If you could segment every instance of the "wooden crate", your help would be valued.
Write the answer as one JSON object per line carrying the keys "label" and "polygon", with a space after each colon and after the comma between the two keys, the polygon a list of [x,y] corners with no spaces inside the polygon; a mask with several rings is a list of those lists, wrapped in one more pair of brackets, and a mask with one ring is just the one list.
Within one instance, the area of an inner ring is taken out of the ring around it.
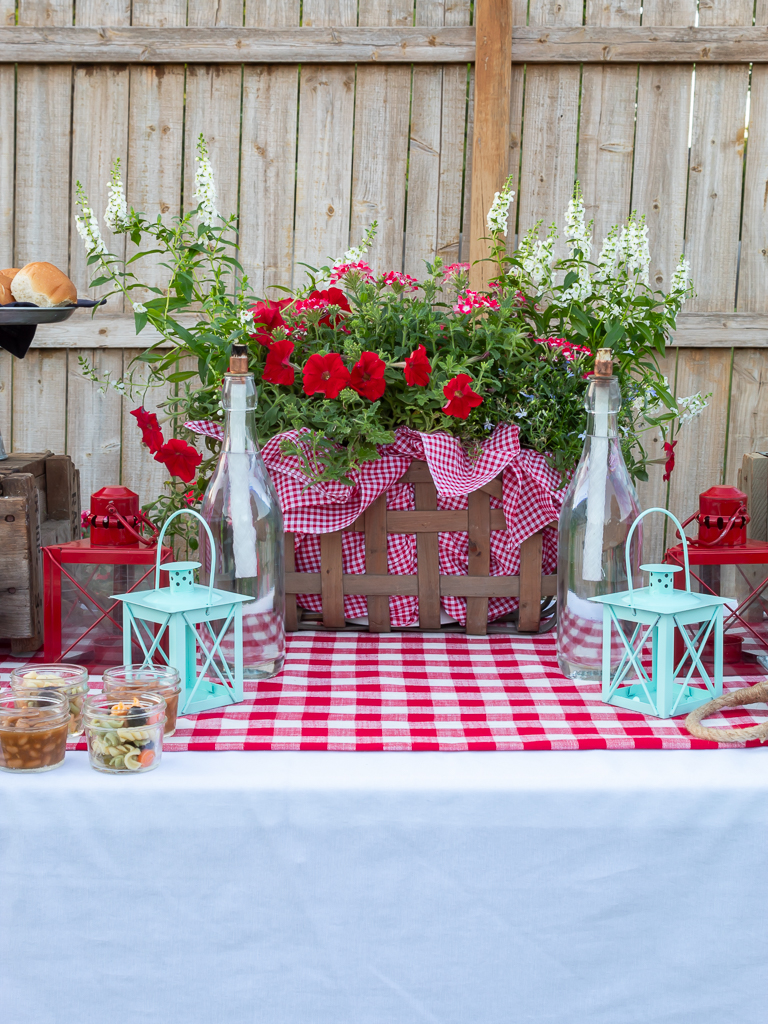
{"label": "wooden crate", "polygon": [[[490,597],[519,597],[517,632],[536,633],[540,629],[542,599],[556,596],[556,575],[542,575],[542,533],[529,537],[522,545],[519,576],[489,576],[491,531],[507,528],[503,510],[490,508],[490,497],[502,498],[501,475],[468,496],[467,511],[437,510],[437,491],[426,462],[414,461],[399,482],[414,484],[416,511],[386,510],[386,494],[380,496],[348,529],[365,532],[366,574],[344,574],[342,567],[342,531],[320,535],[321,572],[295,572],[294,534],[286,533],[286,627],[289,632],[303,628],[360,629],[346,624],[344,613],[344,595],[366,595],[368,603],[369,632],[390,632],[389,596],[401,595],[419,597],[419,630],[440,630],[440,595],[467,597],[467,634],[480,635],[506,628],[488,624],[488,601]],[[469,574],[465,576],[439,574],[438,533],[442,531],[467,531],[469,535]],[[387,574],[387,533],[415,533],[417,540],[418,574],[392,575]],[[321,594],[323,609],[321,620],[297,607],[296,594]]]}
{"label": "wooden crate", "polygon": [[80,508],[79,475],[70,458],[47,451],[42,453],[14,453],[0,464],[0,638],[10,640],[13,654],[37,650],[43,642],[43,597],[42,546],[77,539],[80,534]]}

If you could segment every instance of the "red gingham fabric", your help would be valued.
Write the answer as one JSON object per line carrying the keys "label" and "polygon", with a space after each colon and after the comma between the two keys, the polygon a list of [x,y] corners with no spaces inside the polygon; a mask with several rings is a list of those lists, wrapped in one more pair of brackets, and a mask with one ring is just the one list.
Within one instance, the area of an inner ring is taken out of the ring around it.
{"label": "red gingham fabric", "polygon": [[[660,721],[601,703],[599,683],[576,683],[562,676],[557,667],[555,638],[550,635],[535,638],[425,634],[310,633],[289,634],[285,669],[272,679],[249,685],[244,703],[179,719],[176,735],[166,743],[166,750],[242,750],[447,751],[618,749],[697,749],[727,746],[694,739],[684,730],[684,717]],[[723,716],[731,726],[753,725],[767,716],[766,706],[734,709]],[[11,668],[24,663],[7,655],[0,663],[0,680],[7,686]],[[726,677],[726,690],[754,684],[756,678]],[[93,669],[90,686],[100,688],[100,674]],[[72,745],[85,750],[84,739]]]}
{"label": "red gingham fabric", "polygon": [[[558,518],[565,492],[558,473],[550,468],[542,454],[520,448],[517,426],[500,424],[482,444],[478,456],[470,459],[457,439],[444,433],[423,434],[402,426],[396,430],[394,443],[380,448],[381,457],[352,473],[353,486],[332,482],[308,486],[298,458],[281,453],[280,443],[287,438],[304,446],[305,458],[311,458],[310,446],[302,441],[302,431],[291,431],[269,439],[262,453],[279,497],[286,529],[295,533],[296,571],[320,572],[320,534],[346,529],[386,490],[388,510],[415,510],[413,485],[397,483],[414,459],[427,461],[438,491],[437,509],[466,510],[467,495],[502,473],[503,501],[491,498],[491,507],[504,509],[508,531],[492,531],[490,575],[518,575],[520,543]],[[466,575],[468,570],[468,538],[466,532],[439,533],[440,573],[448,575]],[[388,535],[388,572],[393,575],[417,573],[416,535],[392,534]],[[363,532],[348,532],[342,537],[343,572],[357,575],[365,572],[365,541]],[[418,597],[390,597],[391,624],[396,628],[418,624]],[[557,536],[555,527],[543,531],[543,573],[556,572]],[[440,604],[447,616],[463,625],[466,621],[466,599],[445,596]],[[489,621],[497,619],[518,608],[517,598],[492,598],[489,602]],[[367,617],[365,596],[345,596],[344,607],[347,619]],[[185,426],[197,432],[220,437],[222,427],[209,421],[190,421]],[[320,595],[298,595],[298,605],[313,612],[323,611]]]}

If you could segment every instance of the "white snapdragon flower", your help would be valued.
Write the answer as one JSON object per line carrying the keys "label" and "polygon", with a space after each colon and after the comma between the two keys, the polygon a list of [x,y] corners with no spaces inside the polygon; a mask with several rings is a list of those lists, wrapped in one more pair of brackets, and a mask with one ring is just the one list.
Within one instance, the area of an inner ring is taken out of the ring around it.
{"label": "white snapdragon flower", "polygon": [[585,300],[592,294],[594,287],[589,267],[586,263],[581,263],[578,267],[578,280],[569,287],[563,291],[562,296],[563,300],[573,302],[580,302]]}
{"label": "white snapdragon flower", "polygon": [[520,248],[523,253],[522,265],[524,270],[536,287],[545,288],[551,284],[552,272],[552,267],[554,260],[554,247],[557,236],[556,227],[553,223],[546,238],[541,240],[534,237],[539,225],[530,230]]}
{"label": "white snapdragon flower", "polygon": [[637,275],[643,284],[649,285],[650,253],[648,239],[648,230],[644,216],[638,219],[634,211],[630,215],[628,222],[621,232],[618,249],[618,265],[625,268],[628,276],[633,277]]}
{"label": "white snapdragon flower", "polygon": [[680,259],[672,277],[670,293],[686,293],[689,287],[690,275],[690,263],[683,254]]}
{"label": "white snapdragon flower", "polygon": [[134,313],[138,314],[147,313],[147,308],[143,303],[139,302],[133,302],[132,305]]}
{"label": "white snapdragon flower", "polygon": [[358,246],[352,247],[345,252],[343,256],[337,259],[333,263],[333,269],[350,264],[353,264],[361,262],[373,243],[377,232],[378,222],[374,220],[368,227],[362,240]]}
{"label": "white snapdragon flower", "polygon": [[601,249],[598,259],[598,268],[595,274],[595,278],[600,282],[604,282],[611,279],[615,270],[617,254],[619,246],[619,231],[618,226],[613,226],[604,240]]}
{"label": "white snapdragon flower", "polygon": [[128,212],[123,183],[120,174],[120,161],[118,157],[115,161],[111,174],[111,180],[108,186],[109,197],[104,217],[107,227],[114,232],[122,232],[128,227]]}
{"label": "white snapdragon flower", "polygon": [[493,202],[487,216],[487,227],[489,234],[506,234],[508,229],[508,215],[510,206],[515,194],[511,187],[513,177],[509,176],[503,186],[501,191],[495,193]]}
{"label": "white snapdragon flower", "polygon": [[577,183],[572,197],[568,205],[565,218],[566,224],[566,238],[570,245],[572,252],[581,251],[584,260],[589,261],[591,254],[592,244],[591,235],[592,221],[588,225],[585,221],[585,211],[580,187]]}
{"label": "white snapdragon flower", "polygon": [[250,331],[254,329],[254,315],[252,310],[248,309],[246,310],[240,310],[238,314],[239,323],[243,329]]}
{"label": "white snapdragon flower", "polygon": [[709,395],[704,396],[699,392],[687,397],[678,397],[677,402],[680,424],[682,426],[686,424],[701,414],[707,408]]}
{"label": "white snapdragon flower", "polygon": [[215,205],[216,197],[216,189],[212,166],[202,132],[198,140],[197,150],[198,154],[195,178],[195,191],[193,197],[200,209],[200,215],[203,224],[209,227],[214,226],[218,213]]}
{"label": "white snapdragon flower", "polygon": [[76,187],[77,201],[83,215],[75,217],[77,231],[84,243],[89,255],[102,255],[108,251],[102,237],[96,216],[88,204],[88,200],[80,182],[76,181]]}

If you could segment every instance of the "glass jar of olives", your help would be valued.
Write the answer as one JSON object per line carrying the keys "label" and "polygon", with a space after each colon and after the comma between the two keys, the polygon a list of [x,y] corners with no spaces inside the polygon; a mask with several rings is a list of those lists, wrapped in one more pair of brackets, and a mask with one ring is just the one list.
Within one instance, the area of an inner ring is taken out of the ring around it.
{"label": "glass jar of olives", "polygon": [[74,664],[45,664],[33,668],[18,668],[11,671],[11,689],[22,697],[33,691],[39,694],[61,692],[66,696],[69,706],[69,720],[68,731],[70,736],[80,736],[83,731],[83,703],[89,688],[89,677],[87,669],[82,666]]}
{"label": "glass jar of olives", "polygon": [[142,773],[156,768],[161,759],[166,707],[164,698],[157,693],[140,692],[118,697],[113,694],[92,694],[86,700],[84,708],[84,722],[91,767],[106,773]]}

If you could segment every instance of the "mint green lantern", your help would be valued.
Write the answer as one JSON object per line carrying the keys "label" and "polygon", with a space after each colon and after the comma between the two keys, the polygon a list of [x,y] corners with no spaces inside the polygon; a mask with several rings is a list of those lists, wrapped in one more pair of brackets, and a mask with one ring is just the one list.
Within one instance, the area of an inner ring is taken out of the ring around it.
{"label": "mint green lantern", "polygon": [[[652,508],[642,513],[633,524],[626,541],[627,591],[590,598],[603,605],[602,702],[661,718],[667,718],[685,714],[722,694],[723,634],[723,597],[691,592],[687,542],[681,525],[675,516],[664,509]],[[649,587],[633,590],[630,551],[631,536],[643,518],[652,512],[662,512],[675,522],[683,541],[686,589],[674,589],[674,573],[682,571],[679,566],[650,564],[639,567],[650,575]],[[612,632],[615,627],[625,650],[615,671],[611,671]],[[711,677],[702,663],[702,654],[710,636],[714,636],[714,658]],[[642,663],[643,650],[651,644],[651,675]],[[683,640],[683,657],[675,664],[675,635]],[[697,625],[692,639],[684,626]],[[701,677],[694,686],[691,679],[696,669]]]}
{"label": "mint green lantern", "polygon": [[[182,687],[179,700],[179,714],[190,714],[243,701],[243,659],[242,606],[250,597],[214,589],[215,566],[215,547],[209,526],[198,513],[192,510],[178,510],[166,520],[158,540],[154,589],[112,596],[123,602],[123,657],[126,665],[132,661],[132,638],[136,639],[144,654],[143,667],[151,665],[156,655],[179,671]],[[194,561],[160,563],[163,537],[172,520],[182,514],[193,515],[202,522],[209,536],[211,557],[210,585],[202,586],[195,582],[195,571],[201,563]],[[234,654],[229,650],[227,659],[222,652],[221,642],[234,624]],[[160,587],[160,570],[169,572],[169,587]],[[166,635],[168,654],[160,645]]]}

